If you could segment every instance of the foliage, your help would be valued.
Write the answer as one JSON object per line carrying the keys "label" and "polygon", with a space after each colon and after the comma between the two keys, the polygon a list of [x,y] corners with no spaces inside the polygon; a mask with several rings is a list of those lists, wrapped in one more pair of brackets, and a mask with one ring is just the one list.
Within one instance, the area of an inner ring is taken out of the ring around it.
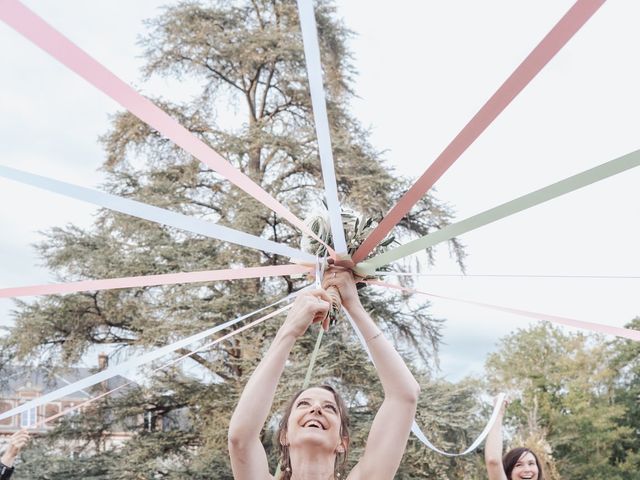
{"label": "foliage", "polygon": [[[619,426],[631,429],[632,433],[629,437],[619,440],[614,446],[613,458],[620,463],[630,478],[640,478],[640,428],[640,343],[624,339],[616,339],[610,343],[613,356],[612,366],[618,373],[618,380],[616,384],[615,393],[616,402],[625,406],[625,414],[617,420]],[[636,318],[624,327],[640,331],[640,316]]]}

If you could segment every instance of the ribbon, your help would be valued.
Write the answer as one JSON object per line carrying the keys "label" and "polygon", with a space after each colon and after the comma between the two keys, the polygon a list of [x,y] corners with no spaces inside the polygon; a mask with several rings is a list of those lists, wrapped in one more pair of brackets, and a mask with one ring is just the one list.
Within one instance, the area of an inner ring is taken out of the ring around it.
{"label": "ribbon", "polygon": [[[138,118],[171,140],[176,144],[284,218],[308,235],[325,244],[304,223],[247,176],[234,167],[218,153],[199,139],[166,113],[119,78],[17,0],[0,0],[0,18],[19,33],[121,105]],[[328,251],[335,256],[334,250],[327,246]]]}
{"label": "ribbon", "polygon": [[347,248],[342,220],[341,211],[338,199],[334,163],[331,145],[330,132],[323,85],[320,53],[315,16],[311,0],[297,0],[307,69],[314,117],[325,190],[325,196],[330,217],[330,221],[334,246],[339,254],[347,255]]}
{"label": "ribbon", "polygon": [[411,289],[400,286],[374,280],[365,280],[370,284],[405,291],[411,293],[421,294],[435,298],[458,302],[498,311],[526,317],[541,321],[546,321],[567,326],[591,331],[607,335],[611,335],[635,341],[640,341],[640,331],[579,320],[518,309],[458,298],[439,295],[414,289]]}
{"label": "ribbon", "polygon": [[375,276],[403,276],[426,277],[453,277],[461,279],[466,278],[476,278],[480,277],[491,278],[533,278],[537,279],[546,278],[573,279],[631,279],[635,280],[640,279],[640,276],[628,275],[565,275],[561,274],[557,275],[551,274],[548,275],[540,274],[456,274],[418,273],[414,272],[381,272],[375,272]]}
{"label": "ribbon", "polygon": [[[302,389],[306,389],[310,383],[312,372],[316,362],[324,332],[324,331],[321,325],[316,341],[314,348],[311,355],[309,363],[302,386]],[[321,264],[318,257],[318,260],[316,264],[314,285],[317,290],[322,288],[321,282],[324,270],[324,262]]]}
{"label": "ribbon", "polygon": [[302,265],[279,265],[271,266],[190,272],[129,277],[95,280],[88,280],[58,284],[26,286],[0,289],[0,298],[10,298],[26,296],[75,293],[83,291],[92,291],[165,285],[240,279],[279,276],[307,273],[312,269]]}
{"label": "ribbon", "polygon": [[640,149],[628,154],[572,176],[545,187],[453,224],[401,246],[383,253],[359,264],[358,269],[361,273],[372,274],[375,269],[399,259],[488,224],[561,196],[640,165]]}
{"label": "ribbon", "polygon": [[461,452],[457,453],[446,452],[434,446],[426,437],[414,419],[412,426],[412,430],[411,430],[418,439],[429,448],[447,457],[454,457],[467,455],[476,449],[485,439],[493,427],[497,419],[505,398],[505,393],[500,393],[496,399],[492,414],[484,429],[468,448]]}
{"label": "ribbon", "polygon": [[300,250],[217,224],[184,215],[136,201],[37,175],[0,165],[0,176],[16,181],[110,209],[119,212],[213,238],[260,250],[283,255],[287,257],[315,261],[314,256]]}
{"label": "ribbon", "polygon": [[[179,362],[203,350],[211,347],[237,334],[279,314],[292,307],[292,305],[287,305],[267,315],[261,317],[227,334],[192,351],[157,368],[153,369],[151,373],[155,373]],[[38,428],[63,416],[74,411],[85,407],[92,403],[136,382],[134,381],[130,380],[123,384],[77,405],[68,408],[63,411],[46,418],[37,423],[33,428]]]}
{"label": "ribbon", "polygon": [[433,163],[387,214],[354,254],[353,259],[355,263],[361,262],[387,235],[391,230],[412,208],[447,170],[542,69],[600,7],[606,0],[578,0],[500,87],[436,159]]}
{"label": "ribbon", "polygon": [[290,299],[291,294],[267,306],[191,336],[130,359],[116,366],[104,370],[42,396],[36,398],[19,406],[0,414],[0,420],[14,416],[23,412],[57,400],[80,390],[86,389],[116,376],[126,376],[127,372],[142,365],[146,364],[216,333],[258,313]]}
{"label": "ribbon", "polygon": [[[491,417],[483,430],[477,438],[472,443],[468,448],[461,452],[457,453],[446,452],[436,447],[428,440],[415,420],[413,421],[411,430],[418,439],[427,447],[443,455],[451,457],[463,456],[475,450],[484,440],[495,423],[503,403],[505,396],[502,392],[497,399]],[[356,334],[363,348],[366,352],[371,363],[375,365],[365,340],[352,318],[349,314],[346,309],[342,309],[345,314]]]}

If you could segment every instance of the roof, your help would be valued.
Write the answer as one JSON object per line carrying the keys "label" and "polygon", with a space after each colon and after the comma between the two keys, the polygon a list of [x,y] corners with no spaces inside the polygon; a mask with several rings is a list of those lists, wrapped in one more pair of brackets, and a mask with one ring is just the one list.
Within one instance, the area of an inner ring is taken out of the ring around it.
{"label": "roof", "polygon": [[[96,373],[97,369],[73,367],[66,370],[62,373],[56,373],[41,367],[33,369],[25,366],[4,366],[3,371],[3,377],[0,383],[0,397],[12,397],[22,390],[35,390],[43,394],[49,393]],[[60,398],[64,399],[87,399],[95,395],[98,387],[102,392],[104,383],[109,391],[131,381],[121,376],[116,376],[87,390],[81,390]],[[122,395],[125,389],[113,393]]]}

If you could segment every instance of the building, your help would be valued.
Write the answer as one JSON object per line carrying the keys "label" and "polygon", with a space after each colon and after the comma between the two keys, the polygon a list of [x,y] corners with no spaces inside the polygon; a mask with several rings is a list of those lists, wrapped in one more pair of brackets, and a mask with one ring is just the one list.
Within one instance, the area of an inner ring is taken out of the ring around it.
{"label": "building", "polygon": [[[3,371],[10,373],[0,383],[0,412],[5,412],[38,397],[56,390],[93,374],[96,370],[85,368],[71,368],[63,375],[56,374],[42,369],[31,371],[23,367],[14,367]],[[81,404],[101,392],[105,392],[130,382],[123,377],[117,376],[95,387],[92,392],[78,391],[55,401],[32,409],[10,418],[0,420],[0,451],[4,450],[4,446],[11,435],[22,428],[28,428],[33,435],[42,434],[55,427],[57,419],[50,422],[45,421],[54,415]],[[128,440],[133,434],[132,430],[124,426],[115,431],[109,432],[105,436],[102,448],[112,448]],[[98,371],[107,367],[108,359],[106,354],[99,354],[98,359]],[[122,395],[126,387],[114,394]],[[73,411],[67,415],[74,415]]]}

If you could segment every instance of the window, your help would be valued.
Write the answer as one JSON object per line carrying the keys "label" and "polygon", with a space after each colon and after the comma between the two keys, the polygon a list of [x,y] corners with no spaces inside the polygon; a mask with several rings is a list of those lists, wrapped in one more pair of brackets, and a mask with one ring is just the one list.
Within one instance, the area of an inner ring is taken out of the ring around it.
{"label": "window", "polygon": [[156,418],[155,414],[151,410],[147,410],[144,414],[144,420],[143,427],[145,431],[150,432],[155,431],[156,429]]}
{"label": "window", "polygon": [[21,413],[20,424],[21,427],[25,427],[27,428],[35,426],[37,421],[37,408],[33,408],[28,410]]}

